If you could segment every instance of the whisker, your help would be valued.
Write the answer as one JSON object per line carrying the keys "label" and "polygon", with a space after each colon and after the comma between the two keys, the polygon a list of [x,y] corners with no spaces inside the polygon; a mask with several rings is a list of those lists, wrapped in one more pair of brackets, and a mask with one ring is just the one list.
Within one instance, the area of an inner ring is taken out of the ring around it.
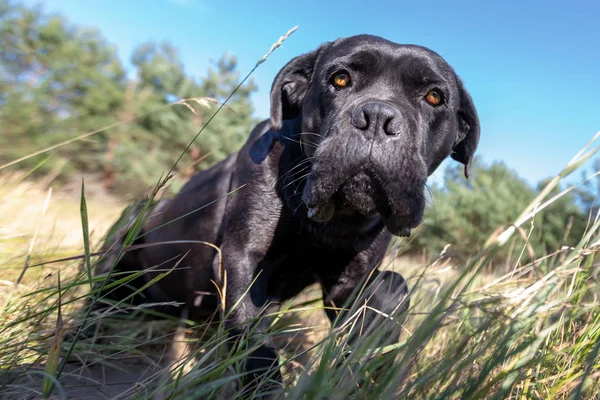
{"label": "whisker", "polygon": [[310,175],[310,171],[309,173],[305,174],[302,176],[290,182],[285,186],[282,188],[284,189],[296,182],[306,178]]}
{"label": "whisker", "polygon": [[300,140],[296,140],[289,137],[286,137],[284,138],[292,142],[304,145],[313,146],[311,147],[317,148],[318,145],[317,144],[309,143],[305,143],[303,144]]}
{"label": "whisker", "polygon": [[287,177],[292,174],[294,174],[300,171],[294,171],[299,167],[303,166],[305,167],[301,169],[301,171],[305,169],[306,168],[306,164],[310,164],[310,161],[311,160],[307,159],[302,161],[296,165],[280,177],[279,177],[274,181],[272,185],[274,185],[281,180],[285,179]]}
{"label": "whisker", "polygon": [[425,197],[426,203],[430,205],[433,210],[434,214],[436,212],[436,208],[434,202],[433,196],[433,192],[429,185],[426,184],[425,187],[427,190],[429,194],[429,197]]}
{"label": "whisker", "polygon": [[[284,188],[297,181],[301,178],[297,178],[297,176],[307,171],[310,167],[311,166],[307,166],[297,171],[292,175],[289,177],[292,179]],[[309,170],[304,176],[310,175],[310,171]],[[298,188],[299,187],[296,187],[296,191]]]}
{"label": "whisker", "polygon": [[304,135],[312,135],[322,138],[324,138],[324,136],[318,133],[312,132],[303,132],[299,134]]}
{"label": "whisker", "polygon": [[[300,207],[304,204],[302,201],[300,201],[298,206],[294,209],[293,214],[297,214],[296,213]],[[302,194],[300,193],[295,193],[289,197],[292,198],[290,197],[294,196],[298,194]]]}

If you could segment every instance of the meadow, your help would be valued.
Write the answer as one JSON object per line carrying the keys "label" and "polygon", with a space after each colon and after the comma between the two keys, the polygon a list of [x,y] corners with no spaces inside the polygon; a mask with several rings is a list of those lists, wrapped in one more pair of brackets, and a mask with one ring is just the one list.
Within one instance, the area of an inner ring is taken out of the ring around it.
{"label": "meadow", "polygon": [[[600,398],[600,360],[599,265],[594,258],[600,243],[600,214],[591,212],[574,238],[571,220],[560,220],[558,229],[573,244],[538,247],[537,238],[544,228],[536,217],[550,210],[576,188],[563,184],[598,153],[597,133],[583,149],[521,209],[514,210],[516,217],[495,226],[492,234],[471,244],[472,254],[456,256],[451,249],[462,245],[460,236],[437,253],[421,257],[406,251],[411,241],[396,239],[381,267],[400,271],[410,284],[411,304],[403,320],[403,331],[397,344],[384,346],[376,330],[349,346],[349,333],[360,328],[364,304],[349,305],[351,320],[332,326],[325,318],[317,287],[311,287],[294,300],[268,312],[273,319],[268,335],[279,344],[285,386],[274,397],[293,399],[589,399]],[[94,264],[105,255],[100,251],[105,233],[119,217],[129,199],[108,194],[90,174],[86,179],[54,184],[65,163],[39,173],[47,162],[37,156],[71,147],[109,128],[124,128],[159,111],[141,109],[111,124],[99,125],[52,148],[23,151],[21,157],[0,166],[0,397],[12,399],[57,398],[239,398],[241,394],[237,384],[241,377],[240,363],[252,350],[254,345],[241,341],[233,349],[226,345],[224,327],[216,320],[194,321],[157,316],[149,307],[134,307],[106,302],[96,294],[105,277],[93,275]],[[169,159],[170,164],[179,162],[214,119],[230,98],[246,81],[247,75],[216,108],[212,98],[195,97],[160,106],[161,110],[178,107],[201,122],[177,159]],[[150,199],[183,181],[187,170],[174,170],[175,180],[158,180],[144,194]],[[108,289],[126,285],[136,274],[124,275]],[[86,303],[107,303],[103,311],[93,313]],[[77,146],[69,157],[92,157]],[[23,161],[34,162],[16,172],[11,167]],[[144,169],[133,156],[130,170]],[[202,115],[199,108],[212,108],[212,114]],[[203,157],[192,157],[186,161],[201,163]],[[269,50],[276,50],[286,35]]]}
{"label": "meadow", "polygon": [[[360,305],[355,305],[354,323],[330,328],[313,288],[275,313],[272,333],[281,345],[281,364],[285,371],[285,398],[509,398],[597,398],[600,394],[599,378],[600,318],[598,311],[598,264],[593,261],[600,242],[598,218],[590,219],[586,230],[576,246],[559,248],[549,254],[535,254],[529,263],[517,258],[509,261],[513,267],[507,274],[493,274],[483,271],[498,250],[510,243],[516,255],[529,252],[527,240],[536,229],[532,218],[566,192],[547,198],[552,188],[598,151],[591,141],[512,224],[499,228],[466,264],[457,264],[443,254],[429,262],[419,259],[395,256],[403,242],[395,243],[383,267],[398,270],[407,277],[413,297],[398,345],[377,347],[377,332],[351,349],[346,342],[348,330],[360,322]],[[218,323],[197,323],[183,319],[143,319],[143,308],[128,314],[113,306],[101,315],[87,314],[82,306],[94,279],[89,273],[96,258],[92,255],[111,223],[117,219],[124,204],[115,198],[78,196],[77,189],[54,191],[44,182],[31,183],[22,175],[3,175],[0,196],[0,252],[2,259],[0,334],[0,382],[3,398],[78,398],[85,396],[128,398],[184,398],[204,396],[217,398],[234,395],[239,372],[235,366],[250,350],[242,346],[230,351],[224,344],[222,326]],[[369,378],[383,361],[391,358],[397,361],[376,381]],[[82,322],[95,325],[92,335],[73,337]]]}

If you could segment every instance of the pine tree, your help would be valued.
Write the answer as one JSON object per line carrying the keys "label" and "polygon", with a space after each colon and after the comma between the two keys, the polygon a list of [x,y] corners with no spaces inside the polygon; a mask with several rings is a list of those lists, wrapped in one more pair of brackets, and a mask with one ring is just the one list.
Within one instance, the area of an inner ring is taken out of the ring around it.
{"label": "pine tree", "polygon": [[[204,79],[196,79],[187,74],[175,48],[168,43],[142,45],[135,50],[131,58],[134,78],[129,80],[114,48],[96,30],[77,27],[59,16],[47,15],[41,7],[29,8],[9,0],[0,0],[0,162],[4,163],[67,139],[111,125],[118,125],[84,140],[53,150],[51,159],[37,173],[45,173],[56,166],[66,166],[62,176],[67,179],[77,178],[83,173],[103,181],[106,187],[130,194],[142,195],[167,171],[185,150],[184,156],[175,170],[177,176],[175,188],[199,169],[206,168],[239,148],[255,123],[250,95],[257,88],[252,82],[242,85],[234,97],[186,152],[187,145],[239,82],[236,58],[229,55],[222,56]],[[43,155],[18,164],[16,168],[29,169],[48,155]],[[169,105],[187,100],[185,104]]]}
{"label": "pine tree", "polygon": [[[462,175],[462,168],[457,164],[450,166],[445,172],[442,186],[434,184],[431,188],[432,201],[426,212],[425,222],[419,230],[414,242],[414,249],[426,249],[430,255],[436,256],[447,244],[451,244],[447,252],[454,257],[463,260],[481,250],[486,240],[497,228],[511,224],[535,197],[537,192],[544,187],[543,181],[536,190],[503,163],[499,161],[486,166],[478,157],[473,166],[471,177],[467,180]],[[537,255],[560,249],[564,245],[573,245],[576,238],[580,238],[585,228],[585,215],[577,205],[574,196],[566,195],[535,216],[533,232],[528,243]],[[525,243],[517,234],[516,251],[520,251]],[[499,253],[498,259],[506,259],[509,246]],[[527,234],[530,226],[522,226]],[[555,194],[559,192],[557,187]]]}

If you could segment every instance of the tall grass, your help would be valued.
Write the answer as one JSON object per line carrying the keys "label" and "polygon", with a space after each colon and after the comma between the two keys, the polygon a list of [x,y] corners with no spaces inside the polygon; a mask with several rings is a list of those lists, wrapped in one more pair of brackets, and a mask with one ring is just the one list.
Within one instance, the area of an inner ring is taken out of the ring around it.
{"label": "tall grass", "polygon": [[[598,264],[593,261],[600,242],[598,215],[590,219],[588,229],[575,247],[559,248],[524,265],[516,261],[511,272],[502,276],[485,275],[481,269],[515,232],[527,225],[534,231],[533,216],[558,197],[548,198],[553,188],[599,150],[591,147],[600,132],[548,185],[512,225],[501,227],[465,265],[452,265],[443,255],[429,264],[413,262],[407,267],[391,254],[382,267],[399,270],[410,279],[411,304],[403,323],[403,332],[397,344],[383,345],[389,341],[376,328],[350,343],[351,333],[360,330],[365,304],[349,305],[351,318],[330,327],[317,296],[307,289],[301,296],[276,310],[269,308],[261,318],[272,317],[271,331],[262,337],[280,344],[280,365],[284,373],[284,387],[272,393],[275,398],[304,399],[386,399],[409,398],[444,399],[556,399],[600,398],[600,329]],[[111,304],[97,293],[125,285],[139,273],[117,275],[114,281],[90,273],[99,257],[122,254],[124,248],[99,249],[90,237],[91,200],[86,198],[82,185],[79,224],[84,246],[83,254],[71,257],[58,250],[32,255],[32,243],[40,243],[37,235],[22,243],[10,237],[8,249],[0,248],[5,258],[0,265],[6,273],[0,293],[0,393],[7,398],[93,397],[144,398],[237,398],[243,392],[241,363],[261,342],[240,338],[233,347],[227,345],[225,327],[215,319],[201,322],[166,317],[159,319],[150,307],[128,306],[126,301]],[[124,242],[130,246],[153,199],[169,179],[169,173],[151,193]],[[527,233],[513,240],[516,254],[527,247]],[[0,198],[10,198],[20,186],[16,184]],[[93,303],[107,305],[101,312],[89,306]]]}

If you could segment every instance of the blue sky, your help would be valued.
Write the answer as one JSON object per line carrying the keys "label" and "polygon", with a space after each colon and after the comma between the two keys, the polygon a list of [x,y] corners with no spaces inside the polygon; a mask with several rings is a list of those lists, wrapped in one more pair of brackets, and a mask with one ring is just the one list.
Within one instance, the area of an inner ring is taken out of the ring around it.
{"label": "blue sky", "polygon": [[307,0],[299,2],[281,1],[175,0],[45,0],[45,11],[60,13],[76,24],[98,27],[108,41],[116,45],[123,60],[127,62],[134,46],[149,40],[167,40],[177,47],[188,72],[203,77],[212,61],[227,51],[238,56],[241,74],[245,75],[279,37],[296,24],[300,29],[253,74],[260,91],[253,97],[257,117],[268,117],[268,94],[272,80],[279,69],[291,58],[335,38],[362,33],[375,34],[396,42],[424,45],[438,52],[455,68],[473,97],[481,119],[482,134],[479,152],[485,161],[503,160],[531,183],[557,173],[570,159],[600,128],[600,31],[598,27],[600,0],[568,1],[406,1],[350,0],[334,2]]}

